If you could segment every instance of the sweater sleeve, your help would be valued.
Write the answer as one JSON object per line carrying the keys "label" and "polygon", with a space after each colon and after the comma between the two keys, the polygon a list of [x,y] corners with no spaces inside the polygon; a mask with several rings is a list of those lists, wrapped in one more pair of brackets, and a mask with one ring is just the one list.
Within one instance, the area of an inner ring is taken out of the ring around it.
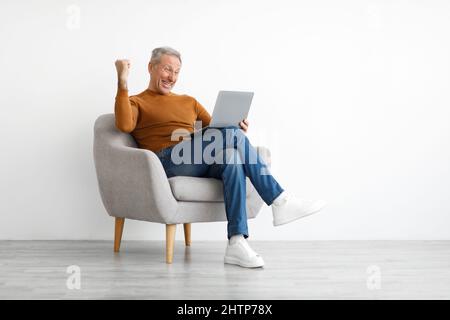
{"label": "sweater sleeve", "polygon": [[139,113],[138,107],[136,103],[133,99],[128,96],[128,90],[118,89],[115,101],[115,122],[116,126],[120,131],[128,133],[132,132],[136,126]]}
{"label": "sweater sleeve", "polygon": [[195,101],[195,110],[197,114],[197,120],[203,121],[202,122],[202,127],[208,126],[210,124],[211,118],[211,117],[207,110],[196,100]]}

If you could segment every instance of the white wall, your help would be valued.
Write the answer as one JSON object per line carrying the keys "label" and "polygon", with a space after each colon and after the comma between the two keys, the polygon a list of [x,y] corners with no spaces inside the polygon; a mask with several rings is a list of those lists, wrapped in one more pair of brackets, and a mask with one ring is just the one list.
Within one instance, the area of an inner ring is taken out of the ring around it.
{"label": "white wall", "polygon": [[[55,1],[10,1],[0,3],[0,121],[1,147],[0,170],[0,239],[113,239],[113,220],[105,212],[98,193],[92,154],[93,124],[98,115],[112,112],[116,87],[114,60],[124,56],[132,60],[130,91],[136,93],[144,90],[148,82],[146,67],[151,50],[156,46],[169,45],[181,50],[184,64],[180,79],[173,92],[193,95],[211,111],[218,89],[255,90],[255,96],[250,117],[251,126],[249,135],[254,144],[267,144],[273,151],[273,173],[285,188],[303,197],[327,199],[329,206],[321,213],[283,227],[272,228],[270,208],[265,207],[258,218],[249,222],[252,239],[450,239],[450,110],[450,3],[446,1],[363,1],[355,0],[333,1],[193,1]],[[163,225],[130,221],[125,225],[124,239],[164,239]],[[193,225],[193,240],[225,239],[226,223]],[[183,237],[180,228],[177,237]]]}

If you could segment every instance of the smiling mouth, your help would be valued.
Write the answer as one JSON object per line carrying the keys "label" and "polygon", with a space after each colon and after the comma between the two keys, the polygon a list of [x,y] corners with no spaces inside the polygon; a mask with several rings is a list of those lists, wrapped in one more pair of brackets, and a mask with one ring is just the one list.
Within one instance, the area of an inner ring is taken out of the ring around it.
{"label": "smiling mouth", "polygon": [[167,89],[171,89],[173,85],[173,83],[171,82],[166,81],[162,80],[161,79],[161,83],[163,87]]}

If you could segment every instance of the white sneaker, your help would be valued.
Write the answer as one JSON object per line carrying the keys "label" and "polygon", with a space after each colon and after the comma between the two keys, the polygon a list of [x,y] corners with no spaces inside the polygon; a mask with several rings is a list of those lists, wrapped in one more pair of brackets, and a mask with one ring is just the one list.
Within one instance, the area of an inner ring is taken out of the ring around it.
{"label": "white sneaker", "polygon": [[273,225],[276,226],[282,225],[296,220],[300,218],[308,216],[321,210],[325,205],[326,207],[326,202],[322,200],[307,200],[286,195],[278,204],[274,203],[272,204],[273,220]]}
{"label": "white sneaker", "polygon": [[246,239],[243,238],[239,239],[233,244],[228,243],[224,259],[224,263],[238,265],[242,267],[250,268],[254,268],[263,267],[264,262],[261,256],[254,251],[249,245]]}

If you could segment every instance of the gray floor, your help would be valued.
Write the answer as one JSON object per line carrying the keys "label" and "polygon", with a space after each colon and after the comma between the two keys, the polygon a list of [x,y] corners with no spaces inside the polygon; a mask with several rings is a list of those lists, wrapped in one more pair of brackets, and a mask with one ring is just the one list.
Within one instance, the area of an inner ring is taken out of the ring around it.
{"label": "gray floor", "polygon": [[[153,241],[133,241],[123,242],[120,254],[113,254],[111,241],[0,241],[0,299],[174,299],[450,299],[450,241],[353,241],[249,242],[263,257],[267,265],[262,269],[246,269],[222,264],[225,242],[193,242],[191,247],[185,248],[182,242],[176,243],[173,265],[166,265],[164,261],[164,243]],[[68,289],[66,282],[68,278],[67,267],[75,264],[80,267],[80,289]]]}

